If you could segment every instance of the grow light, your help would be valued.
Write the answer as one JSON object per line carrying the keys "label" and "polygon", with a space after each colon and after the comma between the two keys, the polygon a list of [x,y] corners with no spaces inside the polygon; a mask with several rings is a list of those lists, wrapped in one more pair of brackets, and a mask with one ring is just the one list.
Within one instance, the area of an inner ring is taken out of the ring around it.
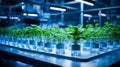
{"label": "grow light", "polygon": [[28,14],[28,16],[36,16],[37,18],[38,14]]}
{"label": "grow light", "polygon": [[38,15],[39,14],[34,14],[28,13],[30,14],[24,13],[22,14],[25,16],[33,16],[37,17]]}
{"label": "grow light", "polygon": [[26,3],[22,2],[21,2],[22,5]]}
{"label": "grow light", "polygon": [[51,10],[63,11],[66,11],[66,9],[55,7],[50,7]]}
{"label": "grow light", "polygon": [[25,9],[25,3],[23,2],[21,2],[21,6],[22,4],[21,8],[24,9]]}
{"label": "grow light", "polygon": [[76,0],[74,1],[79,2],[92,6],[94,6],[94,4],[93,3],[82,0]]}
{"label": "grow light", "polygon": [[27,16],[27,13],[23,13],[24,16]]}
{"label": "grow light", "polygon": [[10,17],[10,19],[19,19],[19,17]]}
{"label": "grow light", "polygon": [[85,17],[92,17],[92,15],[88,14],[84,14]]}
{"label": "grow light", "polygon": [[7,19],[7,16],[0,16],[1,19]]}
{"label": "grow light", "polygon": [[21,6],[22,10],[25,9],[25,5],[23,5]]}
{"label": "grow light", "polygon": [[107,15],[103,13],[99,14],[102,16],[106,16]]}
{"label": "grow light", "polygon": [[102,13],[97,14],[101,16],[106,16],[106,14]]}

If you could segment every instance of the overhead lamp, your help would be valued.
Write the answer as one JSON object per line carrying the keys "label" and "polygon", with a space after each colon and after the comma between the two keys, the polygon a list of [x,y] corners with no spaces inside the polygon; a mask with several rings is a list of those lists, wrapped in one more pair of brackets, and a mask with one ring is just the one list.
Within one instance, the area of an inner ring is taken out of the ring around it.
{"label": "overhead lamp", "polygon": [[106,16],[107,15],[103,13],[99,14],[102,16]]}
{"label": "overhead lamp", "polygon": [[22,10],[25,9],[25,5],[23,5],[21,6]]}
{"label": "overhead lamp", "polygon": [[85,17],[92,17],[92,15],[88,14],[84,14]]}
{"label": "overhead lamp", "polygon": [[37,17],[39,15],[37,14],[30,14],[29,12],[28,16],[33,16]]}
{"label": "overhead lamp", "polygon": [[27,13],[23,13],[24,16],[27,16]]}
{"label": "overhead lamp", "polygon": [[30,13],[26,14],[28,13],[23,13],[24,16],[32,16],[37,17],[38,15],[39,14],[34,14]]}
{"label": "overhead lamp", "polygon": [[50,7],[51,10],[63,11],[66,11],[66,9],[62,8],[54,7]]}
{"label": "overhead lamp", "polygon": [[94,6],[94,4],[93,3],[82,0],[76,0],[74,1],[79,2],[92,6]]}
{"label": "overhead lamp", "polygon": [[21,8],[24,9],[25,9],[25,3],[23,2],[21,2]]}
{"label": "overhead lamp", "polygon": [[103,13],[99,13],[98,15],[106,17],[104,16],[108,16],[107,15]]}
{"label": "overhead lamp", "polygon": [[26,3],[22,2],[21,2],[22,5]]}
{"label": "overhead lamp", "polygon": [[1,19],[7,19],[7,16],[0,16]]}
{"label": "overhead lamp", "polygon": [[19,17],[10,17],[10,19],[19,19]]}

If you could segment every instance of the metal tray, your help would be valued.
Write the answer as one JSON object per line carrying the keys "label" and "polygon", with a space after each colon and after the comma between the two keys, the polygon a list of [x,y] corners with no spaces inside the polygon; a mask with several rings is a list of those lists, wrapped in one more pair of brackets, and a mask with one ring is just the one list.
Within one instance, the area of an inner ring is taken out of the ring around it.
{"label": "metal tray", "polygon": [[116,52],[116,51],[120,50],[120,48],[115,48],[111,50],[107,51],[103,53],[104,52],[100,53],[95,54],[97,53],[92,53],[89,51],[81,51],[81,56],[75,56],[61,55],[53,53],[42,52],[40,51],[27,49],[20,48],[12,46],[6,45],[4,45],[0,44],[0,46],[5,46],[6,47],[18,49],[22,51],[32,52],[35,53],[47,55],[57,57],[71,60],[81,62],[86,62],[91,60],[96,59],[103,56],[108,55],[110,53]]}

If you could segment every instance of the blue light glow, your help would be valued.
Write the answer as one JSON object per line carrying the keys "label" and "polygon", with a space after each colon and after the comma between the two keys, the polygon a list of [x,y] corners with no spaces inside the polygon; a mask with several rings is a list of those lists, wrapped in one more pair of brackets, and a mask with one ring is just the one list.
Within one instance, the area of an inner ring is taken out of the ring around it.
{"label": "blue light glow", "polygon": [[28,13],[23,13],[24,16],[32,16],[37,17],[39,15],[37,14],[32,14],[30,13],[26,14]]}
{"label": "blue light glow", "polygon": [[92,15],[88,14],[84,14],[85,17],[92,17]]}
{"label": "blue light glow", "polygon": [[10,19],[19,19],[19,17],[10,17]]}
{"label": "blue light glow", "polygon": [[66,9],[55,7],[50,7],[51,10],[63,11],[66,11]]}
{"label": "blue light glow", "polygon": [[82,3],[92,6],[94,6],[94,4],[83,0],[76,0],[74,1]]}
{"label": "blue light glow", "polygon": [[1,19],[7,19],[7,16],[0,16]]}

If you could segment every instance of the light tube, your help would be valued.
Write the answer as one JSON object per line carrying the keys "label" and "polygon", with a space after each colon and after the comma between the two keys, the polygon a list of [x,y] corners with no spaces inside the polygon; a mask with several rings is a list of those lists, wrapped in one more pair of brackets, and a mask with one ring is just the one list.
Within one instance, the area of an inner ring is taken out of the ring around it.
{"label": "light tube", "polygon": [[39,15],[37,14],[28,14],[28,16],[33,16],[37,17]]}
{"label": "light tube", "polygon": [[24,16],[27,16],[27,13],[23,13]]}
{"label": "light tube", "polygon": [[63,11],[66,11],[66,9],[55,7],[50,7],[51,10]]}
{"label": "light tube", "polygon": [[0,16],[0,18],[5,19],[7,19],[7,16]]}
{"label": "light tube", "polygon": [[92,6],[94,6],[94,4],[83,0],[76,0],[74,1],[79,2]]}
{"label": "light tube", "polygon": [[92,17],[92,15],[88,14],[84,14],[85,17]]}
{"label": "light tube", "polygon": [[10,19],[19,19],[19,17],[10,17]]}
{"label": "light tube", "polygon": [[26,3],[22,2],[21,2],[22,5]]}
{"label": "light tube", "polygon": [[103,13],[99,14],[102,16],[106,16],[107,15]]}
{"label": "light tube", "polygon": [[25,5],[23,5],[21,6],[22,10],[25,9]]}
{"label": "light tube", "polygon": [[37,14],[32,14],[30,13],[26,14],[28,13],[23,13],[24,16],[33,16],[37,17],[39,15]]}

